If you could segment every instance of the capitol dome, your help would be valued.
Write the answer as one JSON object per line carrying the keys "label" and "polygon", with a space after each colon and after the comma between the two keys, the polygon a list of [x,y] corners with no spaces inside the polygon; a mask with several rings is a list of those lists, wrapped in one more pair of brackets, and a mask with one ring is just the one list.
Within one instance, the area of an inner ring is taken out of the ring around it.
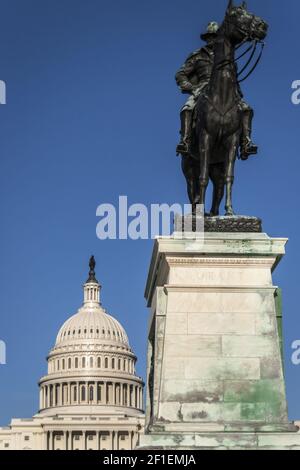
{"label": "capitol dome", "polygon": [[95,261],[93,256],[90,261],[90,268],[89,277],[84,286],[84,297],[83,304],[76,314],[67,319],[58,332],[55,344],[48,356],[48,374],[40,380],[40,413],[46,415],[81,413],[101,413],[105,412],[116,413],[124,412],[134,414],[142,414],[143,404],[143,380],[135,374],[136,357],[130,346],[127,334],[123,326],[102,307],[100,300],[101,287],[95,276]]}
{"label": "capitol dome", "polygon": [[92,340],[104,342],[114,342],[129,347],[128,337],[123,327],[116,319],[109,315],[100,307],[90,311],[87,316],[86,308],[80,309],[80,311],[65,322],[59,331],[56,341],[56,346],[60,346],[64,343],[69,344],[73,342],[77,342],[79,340]]}

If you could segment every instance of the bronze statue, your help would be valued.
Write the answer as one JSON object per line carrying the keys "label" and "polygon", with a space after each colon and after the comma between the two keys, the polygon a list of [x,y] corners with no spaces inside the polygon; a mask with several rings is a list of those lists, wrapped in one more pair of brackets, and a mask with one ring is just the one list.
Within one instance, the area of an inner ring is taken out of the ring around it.
{"label": "bronze statue", "polygon": [[89,269],[90,267],[89,273],[89,277],[87,281],[87,283],[91,283],[95,282],[98,283],[95,272],[96,262],[94,256],[91,256],[89,262]]}
{"label": "bronze statue", "polygon": [[192,94],[181,111],[181,141],[177,148],[177,153],[182,155],[182,169],[187,181],[188,193],[194,211],[197,204],[205,204],[205,193],[210,178],[214,185],[213,201],[210,215],[215,216],[219,215],[219,208],[226,188],[226,215],[234,215],[232,204],[232,188],[234,173],[234,165],[239,151],[241,160],[247,160],[250,155],[257,153],[257,147],[251,140],[252,121],[254,113],[250,106],[244,101],[238,78],[238,72],[235,56],[236,49],[241,45],[247,42],[254,42],[254,47],[248,65],[253,57],[257,44],[266,37],[268,27],[265,21],[258,17],[249,13],[245,2],[240,6],[234,6],[232,0],[230,0],[227,9],[223,24],[219,28],[217,23],[211,22],[208,26],[207,32],[200,37],[207,42],[206,46],[190,55],[186,62],[176,75],[176,80],[183,93]]}
{"label": "bronze statue", "polygon": [[89,262],[90,274],[91,272],[94,273],[95,271],[96,262],[94,256],[91,256]]}
{"label": "bronze statue", "polygon": [[[213,68],[214,58],[214,44],[219,27],[218,22],[210,22],[207,27],[207,31],[200,36],[202,40],[207,42],[207,45],[197,50],[190,55],[175,76],[176,81],[183,94],[189,94],[191,95],[181,110],[181,140],[177,148],[177,153],[184,156],[190,154],[192,143],[193,121],[193,114],[198,98],[205,89],[209,82]],[[254,113],[252,109],[243,99],[243,95],[240,86],[238,86],[238,91],[241,98],[240,105],[243,112],[243,129],[242,138],[240,143],[241,149],[241,158],[246,159],[251,155],[257,153],[258,149],[256,145],[251,142],[252,124]]]}

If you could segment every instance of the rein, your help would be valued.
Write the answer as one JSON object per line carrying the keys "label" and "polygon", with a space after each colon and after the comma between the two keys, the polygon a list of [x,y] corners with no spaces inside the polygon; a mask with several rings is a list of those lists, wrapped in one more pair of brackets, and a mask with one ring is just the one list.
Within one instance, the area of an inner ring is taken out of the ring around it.
{"label": "rein", "polygon": [[[249,52],[251,51],[250,56],[246,63],[243,67],[238,73],[238,77],[245,71],[250,64],[255,54],[257,49],[257,45],[260,44],[261,46],[261,50],[259,55],[254,65],[248,73],[242,79],[238,80],[238,83],[241,83],[251,76],[251,75],[255,70],[261,60],[265,45],[265,43],[261,41],[253,40],[250,46],[238,57],[231,60],[226,59],[217,64],[218,70],[219,70],[227,65],[232,64],[238,61],[243,57]],[[236,49],[237,50],[248,40],[244,40]]]}
{"label": "rein", "polygon": [[[238,81],[238,83],[241,83],[251,76],[250,75],[254,72],[260,61],[262,57],[263,52],[265,45],[265,43],[264,42],[260,42],[261,46],[261,50],[259,55],[254,65],[245,77]],[[239,76],[243,73],[246,68],[250,63],[254,55],[254,53],[256,49],[257,42],[256,41],[255,49],[251,57],[244,68],[239,72],[238,76]]]}
{"label": "rein", "polygon": [[[253,44],[251,44],[241,55],[233,60],[229,59],[225,59],[217,64],[218,66],[218,70],[227,65],[238,61],[239,60],[243,57],[253,48]],[[236,50],[240,48],[246,41],[245,39],[236,49]]]}
{"label": "rein", "polygon": [[[250,65],[253,58],[255,54],[257,49],[257,45],[260,44],[261,46],[261,50],[259,55],[254,65],[248,73],[242,79],[238,80],[238,83],[241,83],[251,76],[251,75],[255,70],[261,60],[265,44],[263,41],[259,41],[254,39],[247,35],[243,41],[235,48],[235,51],[239,50],[250,38],[252,44],[238,57],[233,59],[225,59],[218,64],[217,63],[218,70],[219,70],[227,65],[236,63],[249,52],[251,51],[250,56],[243,68],[238,72],[237,77],[239,77],[242,73],[246,71],[248,66]],[[241,27],[240,27],[235,24],[234,26],[238,28],[238,30],[244,34],[247,34],[245,30]],[[225,22],[225,29],[228,24],[232,23],[226,19]]]}

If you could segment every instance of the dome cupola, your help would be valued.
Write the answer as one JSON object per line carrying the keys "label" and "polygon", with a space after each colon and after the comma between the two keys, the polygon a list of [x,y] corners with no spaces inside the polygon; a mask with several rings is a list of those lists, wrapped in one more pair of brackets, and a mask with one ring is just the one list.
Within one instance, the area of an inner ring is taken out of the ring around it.
{"label": "dome cupola", "polygon": [[84,305],[88,305],[91,307],[97,307],[100,303],[100,296],[101,286],[97,280],[95,276],[95,268],[96,264],[94,256],[93,255],[90,259],[89,264],[90,271],[89,272],[89,277],[84,286]]}

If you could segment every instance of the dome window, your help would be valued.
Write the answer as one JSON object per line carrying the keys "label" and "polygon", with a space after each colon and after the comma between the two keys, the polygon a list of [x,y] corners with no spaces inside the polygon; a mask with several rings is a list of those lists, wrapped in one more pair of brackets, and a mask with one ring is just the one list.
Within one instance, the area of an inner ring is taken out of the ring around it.
{"label": "dome window", "polygon": [[90,333],[93,334],[93,329],[92,330],[91,328]]}
{"label": "dome window", "polygon": [[77,331],[73,330],[73,336],[77,333],[75,332]]}
{"label": "dome window", "polygon": [[93,368],[93,357],[90,357],[90,368]]}
{"label": "dome window", "polygon": [[102,388],[100,384],[98,384],[97,391],[97,401],[100,402],[101,402],[102,398]]}
{"label": "dome window", "polygon": [[105,330],[103,328],[102,333],[104,336],[105,334]]}
{"label": "dome window", "polygon": [[108,358],[105,358],[105,368],[108,368]]}
{"label": "dome window", "polygon": [[87,330],[85,328],[84,330],[84,334],[87,334]]}
{"label": "dome window", "polygon": [[86,360],[84,356],[82,359],[82,368],[85,368],[86,364]]}
{"label": "dome window", "polygon": [[69,358],[68,361],[68,368],[71,369],[71,358]]}
{"label": "dome window", "polygon": [[100,368],[101,366],[101,359],[99,356],[97,359],[97,367]]}
{"label": "dome window", "polygon": [[78,359],[76,356],[75,361],[75,368],[78,368]]}
{"label": "dome window", "polygon": [[112,362],[112,369],[115,369],[115,360],[113,357]]}
{"label": "dome window", "polygon": [[81,400],[83,403],[86,399],[86,391],[85,386],[82,386],[81,393]]}
{"label": "dome window", "polygon": [[81,330],[79,328],[78,333],[79,336],[81,334]]}
{"label": "dome window", "polygon": [[70,329],[68,332],[68,337],[70,334]]}

